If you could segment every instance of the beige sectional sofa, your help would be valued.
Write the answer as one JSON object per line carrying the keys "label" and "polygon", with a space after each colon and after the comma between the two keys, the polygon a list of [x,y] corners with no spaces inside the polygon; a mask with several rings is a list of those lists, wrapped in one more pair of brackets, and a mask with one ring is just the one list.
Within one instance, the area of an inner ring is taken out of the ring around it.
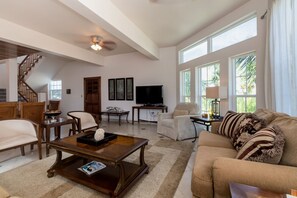
{"label": "beige sectional sofa", "polygon": [[258,109],[255,113],[258,117],[264,119],[269,126],[277,125],[283,132],[285,136],[285,143],[282,156],[279,164],[273,164],[258,162],[236,159],[237,152],[234,148],[229,138],[225,136],[217,134],[220,123],[214,123],[212,126],[211,132],[204,131],[200,133],[194,167],[193,168],[191,188],[194,197],[209,198],[215,197],[216,198],[231,197],[229,187],[229,182],[235,182],[259,187],[271,191],[283,193],[289,193],[291,189],[297,189],[297,118],[288,116],[288,115],[271,111],[266,109]]}

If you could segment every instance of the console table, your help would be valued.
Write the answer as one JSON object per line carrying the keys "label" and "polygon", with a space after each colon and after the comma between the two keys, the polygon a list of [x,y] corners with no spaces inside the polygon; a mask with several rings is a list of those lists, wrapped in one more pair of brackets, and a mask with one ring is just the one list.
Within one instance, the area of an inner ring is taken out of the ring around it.
{"label": "console table", "polygon": [[134,112],[135,108],[137,111],[137,120],[139,123],[140,111],[141,109],[148,110],[160,110],[163,112],[161,113],[168,112],[168,107],[164,105],[162,106],[132,106],[132,126],[134,123]]}

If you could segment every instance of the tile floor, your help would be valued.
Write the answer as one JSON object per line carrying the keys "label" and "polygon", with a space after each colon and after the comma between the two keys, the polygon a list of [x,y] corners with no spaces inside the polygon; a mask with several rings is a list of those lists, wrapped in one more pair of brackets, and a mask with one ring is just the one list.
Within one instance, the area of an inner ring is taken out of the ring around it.
{"label": "tile floor", "polygon": [[[144,134],[150,137],[150,141],[158,141],[160,137],[156,132],[157,125],[154,123],[144,123],[132,125],[131,123],[123,123],[120,127],[116,121],[112,121],[109,123],[103,121],[101,127],[108,131],[112,131],[118,133],[122,133],[127,135],[131,135]],[[28,146],[26,152],[26,156],[20,156],[20,149],[16,149],[3,152],[0,153],[0,173],[13,169],[26,164],[35,160],[38,160],[38,154],[36,149],[37,145],[34,150],[30,151]],[[191,177],[193,165],[194,161],[195,151],[193,151],[185,171],[178,187],[175,194],[174,198],[192,198],[191,187]],[[68,136],[68,128],[64,127],[61,131],[65,131],[60,136]],[[43,143],[43,150],[42,148],[43,153],[43,157],[45,157],[45,146]],[[51,149],[49,154],[51,155],[55,154],[55,150]]]}

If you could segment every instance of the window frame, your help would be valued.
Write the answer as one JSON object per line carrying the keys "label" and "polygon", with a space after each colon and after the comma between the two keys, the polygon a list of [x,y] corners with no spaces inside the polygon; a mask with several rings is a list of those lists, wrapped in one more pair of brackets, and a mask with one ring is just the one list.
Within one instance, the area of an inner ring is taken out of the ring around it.
{"label": "window frame", "polygon": [[[62,98],[62,80],[52,80],[51,82],[50,80],[49,87],[48,91],[49,93],[49,100],[61,100]],[[53,94],[52,92],[54,91],[60,91],[60,98],[53,98]],[[58,85],[52,85],[54,84],[51,84],[55,82],[60,82],[60,84]],[[53,87],[57,87],[58,86],[61,88],[59,89],[53,89]]]}
{"label": "window frame", "polygon": [[[202,65],[203,66],[196,66],[196,68],[195,69],[197,78],[196,79],[196,86],[197,84],[196,90],[196,94],[195,99],[198,104],[201,104],[201,113],[208,113],[210,110],[210,105],[207,105],[206,109],[204,111],[202,101],[205,96],[206,98],[206,95],[203,95],[202,92],[203,92],[202,87],[202,69],[205,68],[209,67],[213,67],[216,65],[218,65],[219,75],[219,79],[216,85],[216,86],[220,86],[220,73],[221,65],[219,61],[215,61],[217,62],[214,62]],[[209,103],[213,100],[211,99],[205,99],[209,101],[206,103]],[[207,81],[210,81],[210,79],[207,79]]]}
{"label": "window frame", "polygon": [[[180,94],[181,92],[180,97],[180,101],[183,102],[191,102],[191,74],[192,76],[191,71],[190,69],[188,69],[180,71]],[[187,72],[189,72],[190,77],[189,78],[189,85],[190,89],[189,92],[190,90],[189,96],[185,95],[185,88],[184,84],[185,84],[184,78],[185,80],[185,75],[183,75]],[[187,96],[189,100],[188,101],[186,100]]]}
{"label": "window frame", "polygon": [[[178,51],[178,64],[180,65],[196,59],[214,52],[227,48],[234,45],[247,40],[255,37],[258,36],[258,32],[257,25],[258,27],[257,14],[255,13],[253,13],[248,16],[234,22],[224,27],[218,31],[209,35],[206,37],[189,45],[182,49]],[[257,31],[255,36],[251,37],[241,41],[222,48],[215,51],[213,51],[212,47],[213,45],[213,38],[217,37],[219,35],[223,34],[228,31],[254,18],[255,18],[256,20],[256,27]],[[207,49],[207,53],[203,55],[196,57],[190,60],[184,62],[182,61],[183,57],[183,53],[203,43],[204,42],[206,42]]]}
{"label": "window frame", "polygon": [[[253,51],[245,53],[239,55],[233,56],[229,58],[229,75],[230,77],[229,82],[230,80],[229,89],[231,90],[230,95],[231,96],[230,99],[229,108],[233,109],[234,111],[238,112],[237,105],[237,98],[240,97],[244,97],[245,99],[250,98],[257,98],[257,86],[256,81],[255,79],[256,90],[254,95],[250,94],[246,94],[238,95],[236,92],[236,77],[237,79],[236,72],[236,68],[235,61],[237,58],[246,57],[252,55],[254,55],[256,58],[255,63],[256,61],[256,68],[257,66],[257,61],[256,51]],[[246,101],[245,102],[245,112],[247,112],[247,108]],[[257,78],[257,73],[256,76],[255,78]],[[257,103],[256,104],[257,106]]]}

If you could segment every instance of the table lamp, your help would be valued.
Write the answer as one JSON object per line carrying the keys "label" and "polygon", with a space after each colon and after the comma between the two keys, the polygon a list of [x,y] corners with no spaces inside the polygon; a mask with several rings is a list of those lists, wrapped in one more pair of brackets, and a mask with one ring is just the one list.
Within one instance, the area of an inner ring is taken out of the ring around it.
{"label": "table lamp", "polygon": [[224,99],[227,98],[227,87],[221,86],[217,86],[215,87],[206,87],[206,98],[214,99],[211,103],[211,117],[216,119],[220,118],[220,99]]}

